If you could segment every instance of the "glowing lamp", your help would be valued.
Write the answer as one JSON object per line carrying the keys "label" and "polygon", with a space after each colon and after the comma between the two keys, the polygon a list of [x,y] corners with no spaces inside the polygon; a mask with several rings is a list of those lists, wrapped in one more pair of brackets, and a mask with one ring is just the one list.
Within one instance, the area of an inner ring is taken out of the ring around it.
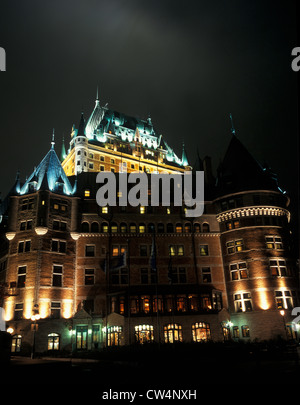
{"label": "glowing lamp", "polygon": [[285,315],[285,311],[284,310],[280,310],[280,315],[283,316]]}

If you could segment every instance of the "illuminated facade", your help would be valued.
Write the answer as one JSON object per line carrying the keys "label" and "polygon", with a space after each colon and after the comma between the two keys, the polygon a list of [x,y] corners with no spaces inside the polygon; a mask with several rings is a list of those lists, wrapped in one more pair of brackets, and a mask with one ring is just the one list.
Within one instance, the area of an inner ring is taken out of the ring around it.
{"label": "illuminated facade", "polygon": [[[189,164],[184,149],[180,159],[155,130],[150,119],[144,121],[125,116],[101,106],[97,97],[95,108],[87,121],[81,116],[78,128],[72,127],[70,146],[66,152],[63,144],[61,160],[56,154],[53,141],[48,153],[23,184],[18,175],[10,193],[1,205],[1,239],[0,280],[6,283],[4,304],[7,326],[13,330],[13,352],[30,350],[35,339],[35,352],[58,350],[96,350],[106,346],[158,341],[162,342],[240,339],[267,339],[279,337],[297,337],[296,329],[292,328],[290,310],[299,303],[298,275],[290,252],[290,243],[288,197],[278,186],[276,178],[270,170],[260,166],[234,135],[215,179],[212,173],[209,158],[197,159],[193,169]],[[169,206],[147,207],[98,207],[95,197],[97,192],[96,175],[99,171],[119,171],[120,167],[128,172],[135,171],[172,173],[187,170],[205,170],[205,212],[200,218],[186,218],[184,207]],[[149,260],[154,240],[157,248],[156,271],[152,269]],[[127,260],[120,265],[115,265],[125,251]]]}

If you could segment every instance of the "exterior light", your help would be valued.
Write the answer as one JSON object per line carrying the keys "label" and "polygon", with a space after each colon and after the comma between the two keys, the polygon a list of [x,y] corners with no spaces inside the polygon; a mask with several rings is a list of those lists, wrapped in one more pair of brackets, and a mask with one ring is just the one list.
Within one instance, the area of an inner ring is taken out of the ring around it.
{"label": "exterior light", "polygon": [[285,315],[285,311],[284,310],[280,310],[280,315],[283,316]]}
{"label": "exterior light", "polygon": [[11,327],[8,327],[7,330],[8,333],[12,334],[14,331],[15,330]]}

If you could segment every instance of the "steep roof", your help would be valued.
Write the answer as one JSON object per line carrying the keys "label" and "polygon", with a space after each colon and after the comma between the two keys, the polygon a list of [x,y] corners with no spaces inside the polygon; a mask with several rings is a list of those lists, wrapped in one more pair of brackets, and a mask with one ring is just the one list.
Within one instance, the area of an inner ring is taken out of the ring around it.
{"label": "steep roof", "polygon": [[250,153],[237,137],[233,135],[223,160],[218,169],[217,180],[217,192],[219,195],[223,195],[241,191],[252,190],[265,190],[282,191],[278,186],[276,175],[269,169],[262,166]]}
{"label": "steep roof", "polygon": [[74,191],[72,186],[62,167],[59,159],[55,151],[54,146],[54,142],[53,142],[50,150],[31,174],[20,189],[20,195],[24,194],[37,191],[41,189],[55,192],[68,195],[72,195]]}

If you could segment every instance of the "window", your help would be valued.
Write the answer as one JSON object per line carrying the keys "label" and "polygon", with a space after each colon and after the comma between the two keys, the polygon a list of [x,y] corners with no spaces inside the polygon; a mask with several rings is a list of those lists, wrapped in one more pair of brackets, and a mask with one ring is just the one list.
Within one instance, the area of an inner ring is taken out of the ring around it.
{"label": "window", "polygon": [[237,252],[244,250],[244,246],[242,238],[241,240],[236,240],[227,242],[226,245],[227,250],[227,254],[229,254]]}
{"label": "window", "polygon": [[286,261],[283,259],[270,259],[270,267],[271,275],[276,277],[283,277],[288,275],[288,270],[286,265]]}
{"label": "window", "polygon": [[104,206],[100,208],[102,209],[101,210],[102,214],[107,214],[108,212],[108,206]]}
{"label": "window", "polygon": [[186,233],[190,233],[191,231],[191,224],[189,223],[185,223],[184,228],[184,232]]}
{"label": "window", "polygon": [[61,303],[59,302],[51,302],[50,314],[51,318],[57,319],[60,318],[61,307]]}
{"label": "window", "polygon": [[240,223],[239,220],[235,220],[231,221],[227,221],[225,224],[226,226],[226,230],[228,230],[235,229],[240,227]]}
{"label": "window", "polygon": [[129,229],[131,234],[132,233],[136,233],[136,224],[132,223],[131,222]]}
{"label": "window", "polygon": [[88,257],[94,257],[95,255],[95,246],[93,245],[86,245],[85,248],[85,256]]}
{"label": "window", "polygon": [[99,223],[97,222],[92,222],[91,227],[91,232],[94,233],[99,233]]}
{"label": "window", "polygon": [[208,323],[202,322],[199,322],[192,324],[192,337],[194,342],[197,342],[206,341],[210,339],[210,327]]}
{"label": "window", "polygon": [[90,197],[90,190],[88,189],[87,188],[84,192],[84,196],[86,197]]}
{"label": "window", "polygon": [[173,233],[174,232],[174,228],[172,223],[168,223],[167,226],[167,233]]}
{"label": "window", "polygon": [[181,295],[177,295],[179,296],[176,296],[176,308],[178,312],[186,312],[187,308],[187,303],[186,296]]}
{"label": "window", "polygon": [[108,223],[104,222],[101,224],[101,232],[104,233],[108,233],[109,229]]}
{"label": "window", "polygon": [[141,296],[140,299],[140,306],[141,312],[145,313],[149,313],[150,311],[150,296]]}
{"label": "window", "polygon": [[205,233],[209,233],[210,231],[210,227],[208,223],[203,223],[202,228],[202,232]]}
{"label": "window", "polygon": [[267,249],[283,249],[282,239],[281,237],[273,236],[266,236],[266,245]]}
{"label": "window", "polygon": [[250,337],[250,330],[248,325],[242,325],[241,329],[242,331],[242,336],[245,337]]}
{"label": "window", "polygon": [[146,257],[148,256],[148,252],[147,245],[140,245],[140,256]]}
{"label": "window", "polygon": [[170,270],[170,275],[172,284],[173,283],[186,283],[187,281],[186,274],[186,270],[184,267],[174,268],[172,267]]}
{"label": "window", "polygon": [[139,233],[145,233],[146,232],[146,228],[145,224],[139,224]]}
{"label": "window", "polygon": [[151,325],[136,325],[135,328],[135,336],[136,342],[141,344],[149,342],[151,342],[154,340],[153,331],[153,326]]}
{"label": "window", "polygon": [[31,230],[32,228],[32,220],[27,220],[29,221],[22,221],[20,224],[20,228],[21,232],[23,230]]}
{"label": "window", "polygon": [[230,276],[231,280],[235,280],[246,279],[248,278],[247,266],[246,262],[241,262],[237,263],[234,263],[230,264],[229,269],[230,267]]}
{"label": "window", "polygon": [[52,333],[48,334],[48,350],[59,350],[60,346],[60,338],[59,334],[55,333]]}
{"label": "window", "polygon": [[84,233],[89,233],[89,223],[87,222],[83,222],[81,225],[81,231]]}
{"label": "window", "polygon": [[211,271],[210,267],[202,267],[202,282],[205,283],[211,283],[212,281],[211,275]]}
{"label": "window", "polygon": [[146,210],[145,211],[145,206],[140,206],[140,214],[145,214]]}
{"label": "window", "polygon": [[98,349],[100,341],[100,325],[93,325],[92,328],[92,341],[93,347],[94,349]]}
{"label": "window", "polygon": [[196,233],[200,233],[201,232],[201,228],[199,223],[195,223],[194,226],[194,232]]}
{"label": "window", "polygon": [[127,233],[127,224],[125,223],[121,223],[120,228],[121,233]]}
{"label": "window", "polygon": [[155,284],[156,282],[156,272],[152,269],[145,268],[141,268],[140,270],[141,280],[141,284]]}
{"label": "window", "polygon": [[122,327],[120,326],[111,326],[107,328],[107,332],[108,346],[119,346],[121,341],[122,329]]}
{"label": "window", "polygon": [[52,285],[55,287],[60,287],[62,286],[62,282],[63,266],[61,265],[53,265],[53,272]]}
{"label": "window", "polygon": [[84,284],[87,285],[94,285],[95,274],[95,270],[93,269],[85,269],[85,280]]}
{"label": "window", "polygon": [[20,266],[18,269],[18,274],[17,287],[19,288],[23,288],[25,287],[26,277],[26,266]]}
{"label": "window", "polygon": [[243,293],[234,294],[234,300],[235,312],[243,312],[252,311],[252,305],[251,294],[247,292]]}
{"label": "window", "polygon": [[238,326],[234,326],[233,329],[233,338],[238,338],[240,337],[240,333],[239,328]]}
{"label": "window", "polygon": [[14,353],[20,352],[21,348],[21,344],[22,336],[20,335],[13,335],[12,338],[11,348],[11,352]]}
{"label": "window", "polygon": [[174,324],[168,324],[164,326],[164,337],[165,343],[173,343],[177,341],[182,342],[182,326],[176,323]]}
{"label": "window", "polygon": [[15,303],[14,316],[14,320],[21,320],[23,316],[23,303],[17,303],[16,305]]}
{"label": "window", "polygon": [[182,230],[182,225],[178,223],[177,222],[175,229],[176,233],[182,233],[182,232],[183,228]]}
{"label": "window", "polygon": [[184,256],[184,246],[182,245],[170,245],[169,248],[169,256],[173,256],[177,255],[180,256]]}
{"label": "window", "polygon": [[295,293],[294,291],[284,290],[277,290],[279,291],[275,291],[275,297],[278,310],[279,309],[292,309],[293,307],[293,295],[295,298]]}
{"label": "window", "polygon": [[87,349],[87,341],[88,329],[87,325],[83,325],[85,326],[76,326],[76,349],[79,350],[83,350]]}
{"label": "window", "polygon": [[128,270],[125,268],[122,268],[118,269],[109,271],[111,272],[111,283],[115,285],[121,285],[128,284]]}
{"label": "window", "polygon": [[212,293],[213,309],[221,310],[223,306],[222,305],[222,293],[217,291]]}
{"label": "window", "polygon": [[207,256],[209,255],[208,246],[209,245],[200,245],[200,256]]}
{"label": "window", "polygon": [[117,223],[113,223],[115,222],[111,223],[111,233],[117,233],[118,231],[118,227]]}
{"label": "window", "polygon": [[53,252],[66,253],[66,241],[60,240],[58,240],[52,239],[52,250]]}

